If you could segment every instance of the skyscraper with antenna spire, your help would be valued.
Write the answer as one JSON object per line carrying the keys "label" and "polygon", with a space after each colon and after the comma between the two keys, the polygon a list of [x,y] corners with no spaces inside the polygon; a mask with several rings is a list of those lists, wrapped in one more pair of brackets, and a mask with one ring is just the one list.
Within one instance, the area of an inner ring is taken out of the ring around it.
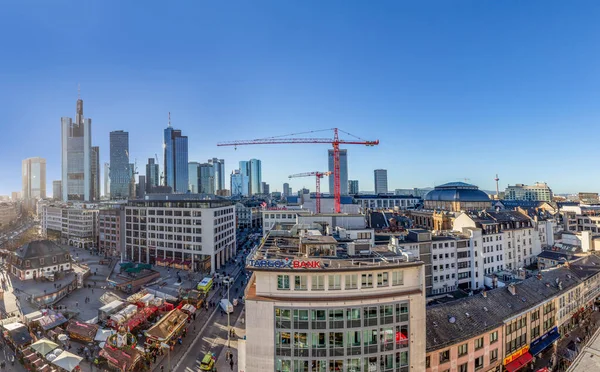
{"label": "skyscraper with antenna spire", "polygon": [[164,131],[164,141],[163,145],[164,153],[164,161],[163,168],[166,186],[171,186],[173,193],[187,193],[189,184],[188,173],[188,137],[182,135],[182,131],[174,129],[171,124],[171,118],[169,113],[168,127]]}

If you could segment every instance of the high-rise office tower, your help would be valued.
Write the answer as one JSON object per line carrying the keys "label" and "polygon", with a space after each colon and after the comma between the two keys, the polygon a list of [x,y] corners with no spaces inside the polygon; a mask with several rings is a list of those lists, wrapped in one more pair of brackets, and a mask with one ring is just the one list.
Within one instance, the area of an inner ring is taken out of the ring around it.
{"label": "high-rise office tower", "polygon": [[262,193],[263,194],[270,194],[270,185],[263,181],[261,185]]}
{"label": "high-rise office tower", "polygon": [[230,175],[231,191],[231,195],[234,196],[242,196],[243,194],[243,187],[242,174],[240,170],[233,170],[231,176]]}
{"label": "high-rise office tower", "polygon": [[38,199],[42,199],[46,198],[46,160],[39,157],[32,158],[29,158],[22,161],[22,197],[26,202]]}
{"label": "high-rise office tower", "polygon": [[62,172],[62,201],[87,201],[91,200],[91,171],[90,167],[91,155],[91,119],[85,119],[83,113],[83,100],[78,96],[76,108],[75,124],[70,117],[61,117]]}
{"label": "high-rise office tower", "polygon": [[146,167],[146,178],[145,176],[146,184],[146,193],[150,193],[154,187],[159,186],[159,165],[155,163],[155,158],[149,158]]}
{"label": "high-rise office tower", "polygon": [[189,162],[188,165],[188,181],[189,185],[188,188],[189,192],[194,193],[198,193],[200,192],[199,183],[199,163],[197,162]]}
{"label": "high-rise office tower", "polygon": [[110,198],[110,163],[104,163],[104,184],[103,189],[105,198]]}
{"label": "high-rise office tower", "polygon": [[188,137],[182,135],[181,130],[176,130],[171,127],[169,119],[169,125],[164,131],[164,162],[163,169],[166,180],[166,185],[171,187],[174,193],[186,193],[188,188],[189,181],[188,176]]}
{"label": "high-rise office tower", "polygon": [[387,170],[383,169],[376,169],[374,172],[374,176],[375,194],[386,194],[388,191],[388,189]]}
{"label": "high-rise office tower", "polygon": [[248,194],[253,195],[262,194],[262,180],[261,161],[257,159],[252,159],[248,162],[249,168],[249,190]]}
{"label": "high-rise office tower", "polygon": [[94,145],[91,149],[91,157],[90,161],[91,177],[91,188],[90,192],[92,200],[96,201],[100,200],[100,160],[99,147]]}
{"label": "high-rise office tower", "polygon": [[286,197],[291,195],[290,186],[289,188],[289,183],[284,183],[283,186],[283,196]]}
{"label": "high-rise office tower", "polygon": [[224,159],[213,158],[208,160],[208,163],[213,166],[213,176],[215,184],[214,186],[215,192],[217,191],[226,189],[225,180],[225,176]]}
{"label": "high-rise office tower", "polygon": [[136,186],[136,195],[138,199],[143,199],[146,193],[145,188],[146,190],[146,177],[143,175],[139,175],[138,180],[138,182]]}
{"label": "high-rise office tower", "polygon": [[54,180],[52,183],[53,187],[53,199],[58,200],[62,200],[62,181],[58,180]]}
{"label": "high-rise office tower", "polygon": [[137,194],[136,193],[136,189],[135,174],[137,174],[136,168],[136,164],[134,163],[129,163],[129,198],[136,198]]}
{"label": "high-rise office tower", "polygon": [[110,132],[110,195],[111,199],[126,199],[130,197],[131,173],[129,159],[129,133],[122,130]]}
{"label": "high-rise office tower", "polygon": [[241,194],[238,194],[244,196],[249,196],[250,184],[250,163],[247,161],[240,161],[239,164],[239,168],[241,180]]}
{"label": "high-rise office tower", "polygon": [[349,195],[355,195],[359,193],[359,181],[357,180],[350,180],[349,179],[348,184]]}
{"label": "high-rise office tower", "polygon": [[[347,153],[347,149],[340,149],[340,187],[341,195],[348,195],[348,174]],[[334,161],[333,150],[328,150],[328,167],[330,172],[334,172]],[[334,193],[334,175],[332,174],[329,178],[329,192],[332,196]]]}
{"label": "high-rise office tower", "polygon": [[216,193],[215,186],[215,181],[214,166],[209,163],[204,163],[199,165],[199,187],[200,193],[208,194],[212,195]]}

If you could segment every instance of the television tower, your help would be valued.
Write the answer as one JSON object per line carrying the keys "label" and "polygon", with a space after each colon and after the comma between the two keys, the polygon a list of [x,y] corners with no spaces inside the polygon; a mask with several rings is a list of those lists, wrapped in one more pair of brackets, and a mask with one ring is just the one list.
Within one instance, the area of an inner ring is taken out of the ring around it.
{"label": "television tower", "polygon": [[499,200],[499,178],[497,173],[496,176],[494,180],[495,180],[496,184],[496,189],[497,193],[496,194],[497,200]]}

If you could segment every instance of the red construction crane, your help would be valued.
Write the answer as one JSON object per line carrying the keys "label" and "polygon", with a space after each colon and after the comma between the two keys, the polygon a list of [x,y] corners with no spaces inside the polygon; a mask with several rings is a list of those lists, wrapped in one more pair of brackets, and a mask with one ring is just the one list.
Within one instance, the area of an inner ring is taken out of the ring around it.
{"label": "red construction crane", "polygon": [[[359,145],[374,146],[379,144],[379,140],[370,141],[364,140],[349,133],[335,128],[325,130],[297,133],[281,136],[250,140],[242,140],[218,143],[217,146],[238,146],[247,145],[270,144],[301,144],[305,143],[320,144],[332,144],[334,153],[334,190],[335,210],[336,214],[341,212],[340,194],[341,194],[340,175],[339,146],[342,144],[347,145]],[[297,135],[328,131],[332,130],[334,134],[332,138],[285,138]],[[342,132],[355,138],[354,140],[341,140],[338,136],[338,132]]]}
{"label": "red construction crane", "polygon": [[327,172],[317,172],[319,171],[314,172],[300,173],[298,174],[290,175],[289,178],[304,177],[316,176],[316,213],[320,215],[321,209],[321,204],[320,183],[320,179],[324,177],[325,176],[329,176],[333,173],[329,171]]}

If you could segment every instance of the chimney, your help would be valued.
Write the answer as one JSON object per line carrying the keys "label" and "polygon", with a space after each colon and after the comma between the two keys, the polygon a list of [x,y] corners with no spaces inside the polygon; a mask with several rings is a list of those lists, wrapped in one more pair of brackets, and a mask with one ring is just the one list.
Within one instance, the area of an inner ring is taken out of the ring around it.
{"label": "chimney", "polygon": [[513,296],[516,295],[516,288],[514,284],[509,284],[507,288],[508,288],[508,290]]}

